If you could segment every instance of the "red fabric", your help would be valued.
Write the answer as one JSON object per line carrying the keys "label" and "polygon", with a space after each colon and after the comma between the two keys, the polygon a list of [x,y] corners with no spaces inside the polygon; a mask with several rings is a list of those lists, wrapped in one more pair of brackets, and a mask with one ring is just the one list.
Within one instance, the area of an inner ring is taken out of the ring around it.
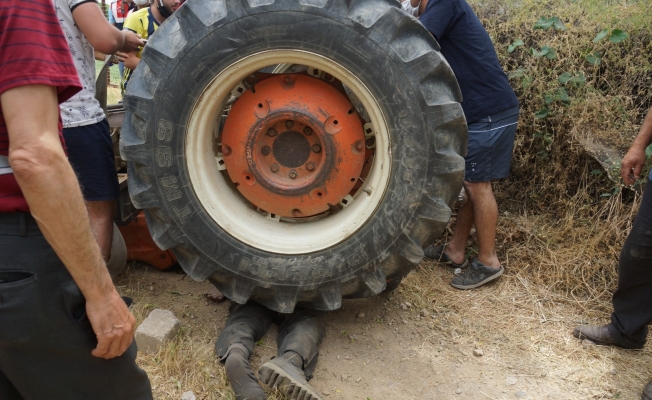
{"label": "red fabric", "polygon": [[[79,91],[81,87],[68,45],[62,31],[51,0],[1,0],[0,5],[0,94],[13,88],[26,85],[48,85],[57,87],[59,104],[63,102]],[[0,179],[0,212],[30,211],[12,174],[1,174]],[[8,156],[9,140],[4,118],[0,108],[0,156]],[[59,121],[59,133],[63,146],[62,125]]]}

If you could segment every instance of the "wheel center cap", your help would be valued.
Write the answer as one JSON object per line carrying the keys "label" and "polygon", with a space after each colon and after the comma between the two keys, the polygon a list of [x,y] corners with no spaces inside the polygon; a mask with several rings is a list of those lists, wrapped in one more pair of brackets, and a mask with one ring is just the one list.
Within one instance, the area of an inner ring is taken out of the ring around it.
{"label": "wheel center cap", "polygon": [[313,216],[327,211],[339,204],[349,195],[359,178],[365,161],[365,142],[361,121],[347,97],[332,85],[314,77],[298,74],[271,75],[255,84],[255,89],[244,92],[232,106],[223,128],[221,138],[223,161],[230,178],[241,194],[257,208],[275,215],[292,218]]}
{"label": "wheel center cap", "polygon": [[287,131],[280,134],[273,143],[272,149],[274,158],[282,165],[288,168],[296,168],[304,165],[310,156],[311,152],[311,146],[307,138],[301,133],[294,131]]}

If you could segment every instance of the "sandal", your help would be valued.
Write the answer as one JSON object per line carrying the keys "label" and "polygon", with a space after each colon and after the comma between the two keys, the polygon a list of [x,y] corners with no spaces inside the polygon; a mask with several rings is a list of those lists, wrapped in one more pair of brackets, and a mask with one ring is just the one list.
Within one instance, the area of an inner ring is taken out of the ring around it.
{"label": "sandal", "polygon": [[444,251],[446,245],[441,245],[436,247],[432,245],[424,249],[424,253],[425,257],[441,262],[448,264],[454,268],[465,268],[469,263],[469,259],[465,258],[464,262],[460,264],[453,262],[450,258]]}

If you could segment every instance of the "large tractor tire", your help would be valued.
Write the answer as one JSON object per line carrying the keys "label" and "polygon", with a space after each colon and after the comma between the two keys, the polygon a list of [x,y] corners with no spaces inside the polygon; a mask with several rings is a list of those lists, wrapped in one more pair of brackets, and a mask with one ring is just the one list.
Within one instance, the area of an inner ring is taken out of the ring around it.
{"label": "large tractor tire", "polygon": [[371,297],[403,277],[423,259],[423,248],[444,231],[463,179],[466,127],[458,84],[436,41],[415,19],[401,11],[394,0],[189,0],[170,17],[150,40],[128,87],[125,99],[126,114],[121,139],[121,154],[129,163],[129,189],[134,205],[144,210],[153,239],[163,249],[172,249],[186,273],[199,282],[207,278],[230,299],[241,304],[251,299],[279,312],[290,312],[298,305],[324,310],[339,309],[342,298]]}

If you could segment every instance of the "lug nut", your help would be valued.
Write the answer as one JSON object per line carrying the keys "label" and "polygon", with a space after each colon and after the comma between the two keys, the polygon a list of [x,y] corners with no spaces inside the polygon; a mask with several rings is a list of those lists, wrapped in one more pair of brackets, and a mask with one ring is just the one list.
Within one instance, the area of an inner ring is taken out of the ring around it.
{"label": "lug nut", "polygon": [[307,137],[308,136],[312,135],[313,131],[310,127],[306,126],[304,129],[304,133]]}
{"label": "lug nut", "polygon": [[311,150],[315,153],[319,153],[321,150],[321,146],[319,144],[315,144],[311,146]]}
{"label": "lug nut", "polygon": [[290,120],[287,120],[285,123],[286,128],[288,129],[292,129],[294,126],[294,121]]}
{"label": "lug nut", "polygon": [[313,171],[315,167],[315,166],[314,162],[310,162],[306,164],[306,169],[309,171]]}
{"label": "lug nut", "polygon": [[272,172],[276,173],[277,172],[279,171],[279,165],[275,163],[273,164],[272,164],[270,168]]}
{"label": "lug nut", "polygon": [[292,214],[294,217],[298,217],[302,214],[301,213],[299,209],[296,209],[292,210]]}
{"label": "lug nut", "polygon": [[295,170],[291,170],[289,173],[289,177],[292,179],[295,179],[297,176],[297,172]]}
{"label": "lug nut", "polygon": [[222,149],[222,154],[225,156],[227,156],[231,154],[231,150],[230,147],[227,146],[223,146]]}
{"label": "lug nut", "polygon": [[271,153],[271,150],[269,146],[265,145],[266,146],[263,146],[261,150],[263,155],[267,156],[268,155]]}
{"label": "lug nut", "polygon": [[291,77],[288,75],[286,75],[283,79],[284,83],[286,84],[290,84],[292,81]]}
{"label": "lug nut", "polygon": [[272,128],[268,130],[267,135],[270,137],[275,137],[277,135],[277,131],[273,128]]}
{"label": "lug nut", "polygon": [[362,141],[358,141],[355,146],[358,151],[362,151],[364,148],[364,143]]}

